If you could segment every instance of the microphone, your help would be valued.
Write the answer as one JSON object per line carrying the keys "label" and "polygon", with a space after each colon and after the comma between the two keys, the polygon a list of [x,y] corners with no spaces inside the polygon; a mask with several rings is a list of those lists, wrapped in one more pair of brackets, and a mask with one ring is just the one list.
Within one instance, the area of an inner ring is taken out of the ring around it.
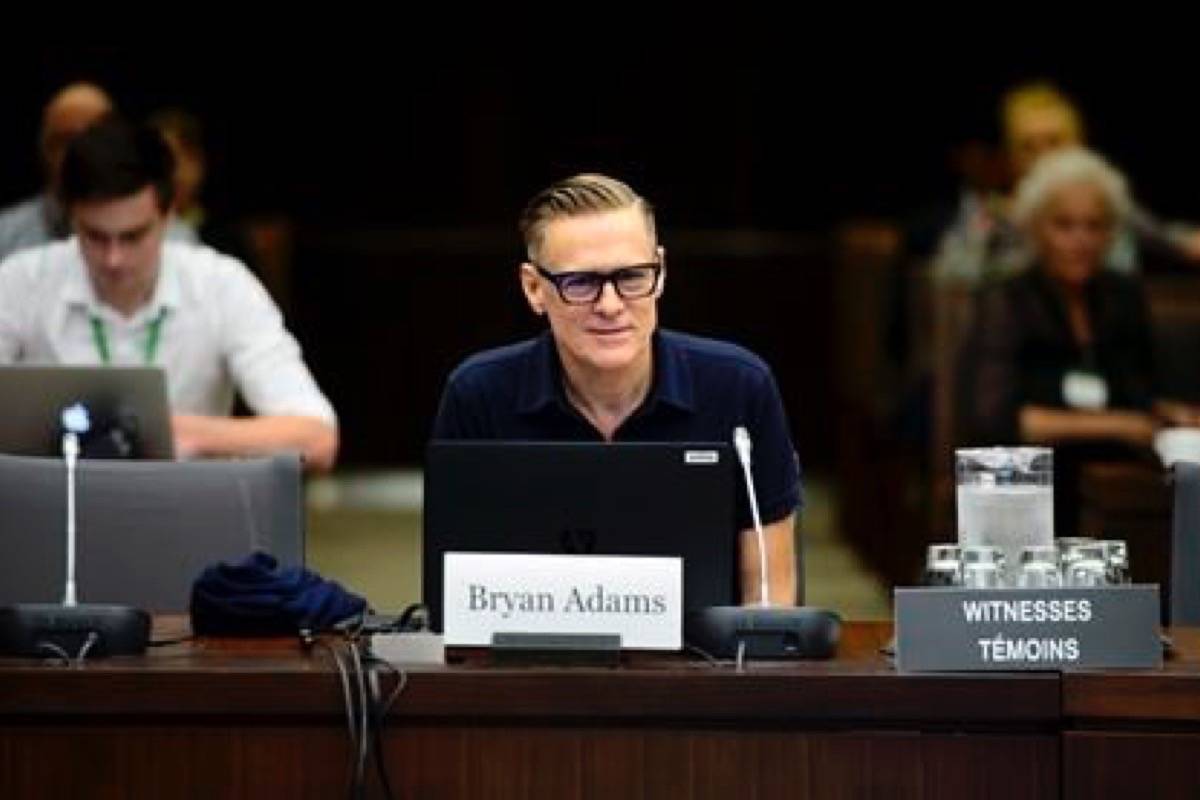
{"label": "microphone", "polygon": [[755,607],[715,606],[688,612],[685,622],[685,638],[690,646],[714,657],[735,659],[740,669],[744,658],[787,659],[803,658],[826,659],[834,656],[840,638],[841,618],[836,612],[814,607],[773,607],[770,603],[766,545],[751,467],[752,440],[745,426],[737,426],[733,432],[733,444],[741,465],[759,549],[760,581],[760,602]]}
{"label": "microphone", "polygon": [[743,426],[739,426],[734,429],[734,446],[742,466],[743,476],[751,509],[753,523],[758,543],[760,566],[760,606],[771,606],[769,594],[768,563],[765,541],[751,468],[751,460],[752,442],[747,429]]}
{"label": "microphone", "polygon": [[86,407],[78,402],[62,410],[61,421],[64,431],[62,443],[62,451],[67,470],[67,502],[66,509],[67,561],[63,605],[70,607],[77,605],[76,586],[76,469],[80,448],[79,437],[89,431],[91,427],[90,416]]}
{"label": "microphone", "polygon": [[20,603],[0,608],[0,656],[44,657],[52,653],[67,664],[82,662],[87,656],[134,655],[145,652],[150,634],[150,616],[146,611],[129,606],[112,604],[78,604],[76,585],[76,470],[81,447],[80,438],[92,429],[91,416],[84,405],[76,403],[62,410],[60,421],[64,432],[61,447],[66,469],[66,520],[67,560],[63,600],[61,604],[43,603]]}

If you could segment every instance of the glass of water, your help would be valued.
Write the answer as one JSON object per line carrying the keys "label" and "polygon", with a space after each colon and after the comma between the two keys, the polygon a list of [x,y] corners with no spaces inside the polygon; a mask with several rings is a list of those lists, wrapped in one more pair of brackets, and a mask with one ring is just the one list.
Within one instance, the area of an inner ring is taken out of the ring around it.
{"label": "glass of water", "polygon": [[[960,546],[988,545],[1002,548],[1007,564],[1016,569],[1023,547],[1053,545],[1053,452],[1048,448],[1026,447],[964,448],[956,451],[958,537]],[[1005,580],[1008,585],[1015,585],[1014,575]]]}
{"label": "glass of water", "polygon": [[1076,588],[1100,587],[1108,584],[1107,574],[1108,566],[1102,559],[1094,558],[1079,558],[1063,566],[1063,574],[1065,586]]}
{"label": "glass of water", "polygon": [[923,577],[923,584],[929,586],[952,586],[961,585],[962,581],[961,564],[961,551],[957,545],[947,544],[939,544],[929,546],[927,553],[927,559]]}
{"label": "glass of water", "polygon": [[1127,547],[1125,542],[1120,540],[1101,540],[1097,543],[1102,547],[1107,568],[1107,579],[1109,584],[1117,585],[1129,583],[1131,579]]}
{"label": "glass of water", "polygon": [[1062,558],[1067,552],[1072,551],[1083,545],[1093,544],[1097,541],[1091,537],[1057,537],[1054,541]]}
{"label": "glass of water", "polygon": [[1059,542],[1060,560],[1064,575],[1071,565],[1079,561],[1099,561],[1106,564],[1108,555],[1104,544],[1094,539],[1079,537],[1067,539],[1066,544]]}
{"label": "glass of water", "polygon": [[976,545],[961,547],[962,583],[966,588],[981,589],[995,589],[1004,585],[1004,575],[1005,555],[1001,548],[988,545]]}
{"label": "glass of water", "polygon": [[1016,574],[1016,586],[1023,588],[1056,588],[1062,585],[1058,548],[1052,545],[1048,546],[1041,545],[1023,548],[1019,568]]}

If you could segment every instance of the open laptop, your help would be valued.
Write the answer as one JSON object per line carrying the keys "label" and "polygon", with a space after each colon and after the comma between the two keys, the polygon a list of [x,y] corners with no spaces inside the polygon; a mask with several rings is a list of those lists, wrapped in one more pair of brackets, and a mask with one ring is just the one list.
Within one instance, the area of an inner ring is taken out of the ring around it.
{"label": "open laptop", "polygon": [[82,402],[96,419],[118,419],[135,428],[139,457],[150,459],[172,459],[174,455],[165,374],[159,367],[40,365],[0,365],[0,396],[4,408],[0,412],[0,453],[34,456],[56,456],[61,454],[61,417],[63,408]]}
{"label": "open laptop", "polygon": [[682,556],[684,561],[684,610],[736,603],[736,459],[729,444],[687,443],[568,443],[480,441],[442,441],[429,445],[425,476],[423,572],[423,595],[435,630],[442,631],[443,559],[446,552],[499,552]]}

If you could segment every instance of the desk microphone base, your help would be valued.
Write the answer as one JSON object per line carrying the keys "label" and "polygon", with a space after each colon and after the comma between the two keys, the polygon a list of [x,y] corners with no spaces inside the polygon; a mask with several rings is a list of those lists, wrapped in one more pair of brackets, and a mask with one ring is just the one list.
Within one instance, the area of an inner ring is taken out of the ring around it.
{"label": "desk microphone base", "polygon": [[90,658],[111,655],[136,655],[144,652],[148,644],[150,632],[150,615],[143,610],[121,605],[82,605],[70,606],[46,603],[30,603],[0,607],[0,656],[45,657],[65,654],[77,658],[91,638],[95,639],[85,654]]}
{"label": "desk microphone base", "polygon": [[835,655],[840,636],[841,620],[836,613],[824,609],[809,607],[715,606],[688,613],[685,623],[685,641],[715,658],[730,659],[737,658],[739,649],[744,646],[744,659],[829,659]]}

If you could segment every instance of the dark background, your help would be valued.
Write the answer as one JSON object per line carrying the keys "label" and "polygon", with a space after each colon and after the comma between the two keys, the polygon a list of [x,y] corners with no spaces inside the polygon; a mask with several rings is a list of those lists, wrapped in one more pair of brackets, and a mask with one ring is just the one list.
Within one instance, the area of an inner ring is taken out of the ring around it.
{"label": "dark background", "polygon": [[837,374],[845,367],[837,338],[855,298],[838,292],[838,232],[851,220],[930,221],[953,204],[957,183],[947,160],[951,147],[968,138],[996,139],[995,108],[1002,90],[1021,79],[1049,77],[1080,102],[1092,144],[1129,172],[1140,200],[1165,216],[1200,219],[1195,183],[1200,128],[1194,86],[1199,72],[1184,48],[1164,46],[1133,56],[1137,36],[1034,39],[1038,47],[969,43],[939,48],[882,32],[872,40],[817,27],[775,34],[737,29],[724,38],[625,36],[605,42],[512,37],[504,47],[462,44],[444,30],[300,39],[282,34],[256,40],[121,44],[60,43],[7,50],[0,58],[5,113],[0,138],[0,202],[15,201],[39,185],[35,143],[41,105],[65,81],[88,78],[104,85],[131,116],[173,104],[194,111],[204,122],[210,164],[205,206],[220,221],[270,214],[290,219],[295,242],[288,319],[343,419],[345,464],[417,463],[442,381],[453,364],[472,351],[537,330],[518,296],[513,270],[522,253],[513,220],[527,196],[551,181],[580,170],[609,172],[628,181],[655,204],[672,274],[661,317],[670,326],[735,339],[761,352],[775,367],[804,461],[818,468],[833,461]]}

